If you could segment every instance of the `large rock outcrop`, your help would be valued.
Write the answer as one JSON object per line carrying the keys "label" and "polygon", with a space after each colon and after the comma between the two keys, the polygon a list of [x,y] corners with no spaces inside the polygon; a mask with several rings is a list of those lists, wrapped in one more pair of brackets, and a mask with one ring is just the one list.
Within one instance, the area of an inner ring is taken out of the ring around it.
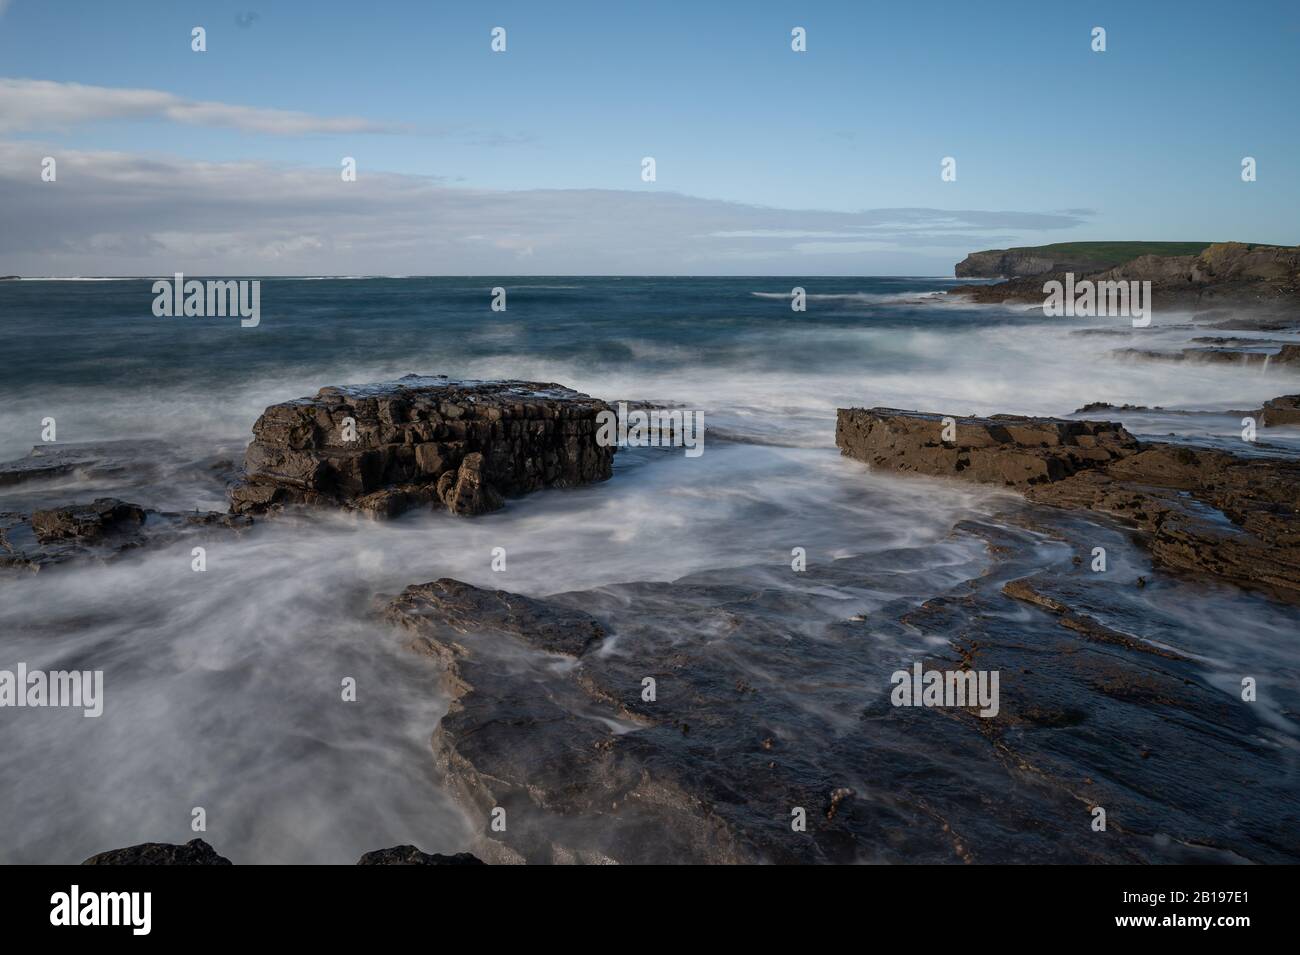
{"label": "large rock outcrop", "polygon": [[884,408],[839,410],[836,441],[841,453],[880,468],[954,478],[1018,489],[1037,502],[1106,512],[1142,530],[1154,557],[1166,566],[1256,586],[1290,602],[1300,602],[1300,462],[1274,458],[1242,457],[1220,451],[1169,444],[1138,442],[1117,423],[1001,416],[955,419],[946,442],[943,416]]}
{"label": "large rock outcrop", "polygon": [[609,478],[615,448],[597,445],[597,415],[608,408],[606,403],[553,383],[513,381],[466,381],[409,375],[393,383],[323,388],[315,396],[269,406],[253,427],[255,438],[246,451],[244,479],[230,491],[234,512],[260,512],[290,504],[338,506],[387,517],[413,506],[435,503],[457,514],[477,514],[500,508],[503,498],[547,488],[573,486]]}

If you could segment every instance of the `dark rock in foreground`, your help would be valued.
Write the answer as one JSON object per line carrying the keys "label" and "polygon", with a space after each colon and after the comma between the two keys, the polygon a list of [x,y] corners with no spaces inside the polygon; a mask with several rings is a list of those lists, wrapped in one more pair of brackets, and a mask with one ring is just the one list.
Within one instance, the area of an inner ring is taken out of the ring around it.
{"label": "dark rock in foreground", "polygon": [[[981,557],[935,592],[933,574],[875,574],[873,555],[808,566],[803,586],[824,591],[869,586],[882,598],[867,624],[814,593],[763,584],[739,571],[706,572],[670,582],[616,585],[540,599],[443,580],[411,587],[388,605],[388,617],[410,632],[412,647],[440,658],[453,702],[432,738],[433,753],[448,787],[482,829],[475,852],[488,860],[540,863],[1154,862],[1186,857],[1281,862],[1298,858],[1287,832],[1300,809],[1285,768],[1288,758],[1251,707],[1207,683],[1194,660],[1153,643],[1113,588],[1071,564],[1067,553],[1045,558],[1040,540],[1080,520],[1067,512],[1044,508],[1043,521],[1024,529],[964,521],[953,533],[986,541],[991,570]],[[918,637],[927,643],[925,669],[981,668],[1002,672],[1001,710],[993,719],[964,707],[924,710],[890,705],[890,672],[911,662]],[[1112,825],[1103,838],[1089,829],[1092,806],[1105,805]],[[795,809],[806,811],[806,832],[791,828]],[[488,828],[496,810],[504,810],[504,831]],[[931,567],[931,554],[913,552],[917,568]],[[647,677],[656,683],[655,699],[645,697]]]}
{"label": "dark rock in foreground", "polygon": [[1016,488],[1037,502],[1102,511],[1137,527],[1145,536],[1154,556],[1167,566],[1260,587],[1287,601],[1300,602],[1300,463],[1278,459],[1244,458],[1222,452],[1158,443],[1140,443],[1116,423],[1013,417],[956,418],[955,441],[944,443],[942,416],[890,409],[839,409],[836,440],[842,454],[878,467]]}
{"label": "dark rock in foreground", "polygon": [[0,512],[0,566],[37,570],[71,560],[87,558],[109,560],[146,545],[166,545],[187,534],[211,529],[238,530],[253,524],[251,517],[217,512],[159,512],[113,498],[99,498],[88,504],[75,504],[35,511],[30,516],[15,512]]}
{"label": "dark rock in foreground", "polygon": [[225,866],[232,865],[230,860],[218,854],[213,847],[201,839],[195,839],[183,845],[160,843],[145,843],[125,848],[102,852],[85,860],[81,865],[206,865]]}
{"label": "dark rock in foreground", "polygon": [[270,406],[253,426],[255,438],[246,451],[244,480],[230,491],[234,512],[259,512],[291,504],[344,507],[378,516],[393,516],[411,507],[434,503],[458,514],[479,514],[501,507],[503,497],[604,480],[610,477],[614,448],[596,444],[597,414],[608,409],[606,403],[552,383],[512,381],[463,381],[411,375],[390,384],[322,388],[316,396]]}
{"label": "dark rock in foreground", "polygon": [[[146,843],[100,853],[85,860],[81,865],[208,865],[227,866],[233,864],[230,860],[218,854],[213,847],[201,839],[195,839],[183,845],[162,843]],[[401,845],[364,853],[356,865],[481,865],[485,864],[470,853],[464,852],[452,855],[428,854],[411,845]]]}
{"label": "dark rock in foreground", "polygon": [[453,855],[431,854],[425,853],[412,845],[402,845],[368,852],[358,860],[357,865],[486,865],[483,861],[468,852],[457,853]]}

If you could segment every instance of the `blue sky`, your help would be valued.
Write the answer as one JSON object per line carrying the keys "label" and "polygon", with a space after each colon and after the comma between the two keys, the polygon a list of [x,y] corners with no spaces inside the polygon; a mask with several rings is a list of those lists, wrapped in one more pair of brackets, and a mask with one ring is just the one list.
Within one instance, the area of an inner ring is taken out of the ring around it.
{"label": "blue sky", "polygon": [[[988,2],[652,3],[219,2],[0,0],[0,78],[55,82],[60,112],[16,81],[0,89],[0,151],[23,175],[0,170],[0,194],[46,246],[0,247],[0,271],[167,272],[171,261],[252,271],[367,272],[381,259],[412,271],[536,271],[937,273],[974,247],[1086,239],[1233,239],[1294,244],[1300,201],[1300,129],[1293,102],[1300,78],[1300,4],[1293,2]],[[238,222],[175,218],[151,228],[149,195],[118,193],[133,157],[160,164],[173,188],[214,189],[211,164],[255,164],[287,197],[309,169],[323,179],[344,155],[357,157],[360,188],[345,198],[311,193],[316,212],[278,208],[258,217],[256,188],[233,185],[230,206],[246,214],[252,249],[303,241],[302,254],[259,263],[256,254],[231,255]],[[469,233],[429,235],[437,254],[425,265],[414,220],[386,256],[365,255],[398,195],[442,218],[449,202],[464,214]],[[87,87],[155,92],[183,105],[173,113],[117,100],[101,109]],[[250,122],[241,112],[260,109],[358,122],[275,130],[275,113]],[[57,185],[32,180],[26,162],[67,152]],[[597,247],[580,240],[582,215],[600,221]],[[938,164],[947,155],[957,159],[957,182],[941,182]],[[508,52],[491,53],[489,30],[506,27]],[[1259,181],[1241,182],[1241,157],[1257,158]],[[190,29],[206,27],[208,52],[191,52]],[[640,181],[641,157],[656,157],[657,182]],[[789,49],[793,26],[807,29],[808,52]],[[1092,27],[1107,29],[1107,52],[1090,50]],[[475,201],[485,203],[484,232],[469,228]],[[848,215],[901,208],[896,237],[886,215]],[[932,209],[956,214],[940,236]],[[573,230],[546,228],[551,207]],[[194,102],[224,104],[229,111],[186,110]],[[48,209],[50,189],[66,187],[62,203]],[[511,221],[510,203],[529,212]]]}

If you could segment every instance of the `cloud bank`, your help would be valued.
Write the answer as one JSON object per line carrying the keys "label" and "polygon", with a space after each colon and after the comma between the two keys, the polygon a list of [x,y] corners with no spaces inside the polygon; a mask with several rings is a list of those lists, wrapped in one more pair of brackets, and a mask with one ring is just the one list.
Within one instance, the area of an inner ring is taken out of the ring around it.
{"label": "cloud bank", "polygon": [[[503,191],[454,187],[436,178],[359,169],[357,182],[342,182],[339,169],[253,162],[203,162],[111,152],[86,152],[0,140],[0,203],[7,225],[0,233],[0,273],[27,275],[156,275],[177,272],[218,275],[435,274],[951,274],[952,264],[973,249],[1004,246],[1082,224],[1086,218],[1074,212],[1039,213],[911,208],[844,212],[771,208],[650,190],[546,189]],[[47,154],[57,160],[57,182],[41,181],[41,161]]]}

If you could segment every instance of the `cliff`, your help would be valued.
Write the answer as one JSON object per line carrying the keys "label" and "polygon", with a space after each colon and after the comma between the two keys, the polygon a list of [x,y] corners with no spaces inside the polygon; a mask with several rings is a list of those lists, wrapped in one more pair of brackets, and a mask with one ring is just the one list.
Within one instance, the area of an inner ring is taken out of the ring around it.
{"label": "cliff", "polygon": [[1212,244],[1204,242],[1077,242],[974,252],[955,266],[956,277],[1013,278],[1071,271],[1080,274],[1110,268],[1142,256],[1197,256]]}
{"label": "cliff", "polygon": [[[1217,305],[1261,305],[1300,310],[1300,247],[1266,246],[1229,242],[1209,244],[1197,254],[1177,255],[1144,254],[1103,268],[1069,267],[1053,258],[1051,270],[1022,274],[1007,281],[990,285],[956,286],[949,294],[966,295],[982,303],[1021,302],[1042,303],[1044,282],[1053,279],[1063,279],[1066,272],[1073,272],[1077,281],[1150,281],[1154,303],[1160,307],[1208,308]],[[974,253],[956,267],[960,276],[965,265],[980,256],[994,256],[996,252]],[[1034,263],[1014,258],[1006,264],[1025,267]],[[978,259],[977,265],[993,261]]]}

